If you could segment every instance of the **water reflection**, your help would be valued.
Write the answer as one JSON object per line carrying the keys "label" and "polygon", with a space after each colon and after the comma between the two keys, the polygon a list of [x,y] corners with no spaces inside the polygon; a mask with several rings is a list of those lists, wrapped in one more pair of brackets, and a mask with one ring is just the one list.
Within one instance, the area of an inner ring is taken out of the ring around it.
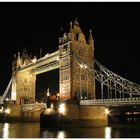
{"label": "water reflection", "polygon": [[110,139],[111,137],[111,127],[106,127],[105,130],[105,137],[106,139]]}
{"label": "water reflection", "polygon": [[3,130],[2,138],[8,138],[9,134],[9,123],[4,123]]}
{"label": "water reflection", "polygon": [[59,131],[58,134],[58,138],[61,138],[59,139],[65,138],[65,134],[64,131]]}
{"label": "water reflection", "polygon": [[55,129],[40,129],[39,123],[23,123],[17,122],[19,123],[0,123],[0,138],[63,138],[104,138],[108,139],[113,138],[140,138],[140,132],[139,134],[140,126],[140,125],[121,125],[123,124],[112,125],[109,127],[103,127],[85,128],[73,128],[65,129],[61,130],[57,128]]}

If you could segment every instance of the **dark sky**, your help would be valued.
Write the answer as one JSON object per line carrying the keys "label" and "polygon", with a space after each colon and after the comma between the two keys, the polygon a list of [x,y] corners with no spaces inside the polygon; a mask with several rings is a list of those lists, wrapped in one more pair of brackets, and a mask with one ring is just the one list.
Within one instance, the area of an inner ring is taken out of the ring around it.
{"label": "dark sky", "polygon": [[[44,2],[21,3],[23,2],[18,3],[14,2],[10,3],[5,3],[1,2],[0,5],[0,94],[2,94],[7,85],[9,80],[11,76],[11,66],[13,58],[14,53],[21,52],[25,47],[33,55],[37,55],[39,58],[39,51],[41,47],[43,50],[43,54],[49,53],[54,51],[58,49],[58,39],[64,31],[69,31],[69,23],[72,19],[73,22],[77,16],[77,18],[83,31],[88,37],[90,27],[93,31],[93,34],[95,42],[95,58],[99,61],[105,66],[112,71],[130,80],[135,82],[140,83],[140,50],[139,52],[140,44],[140,3],[124,2],[126,3],[112,2],[113,3],[107,2],[104,3],[100,2],[99,3],[93,2],[65,2],[67,3],[61,2]],[[53,78],[54,73],[50,73]],[[59,30],[63,28],[63,31]]]}

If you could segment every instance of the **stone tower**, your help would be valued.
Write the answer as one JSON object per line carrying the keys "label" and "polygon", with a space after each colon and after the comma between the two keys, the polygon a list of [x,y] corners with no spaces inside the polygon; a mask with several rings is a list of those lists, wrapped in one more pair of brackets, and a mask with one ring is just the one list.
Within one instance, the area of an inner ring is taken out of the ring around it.
{"label": "stone tower", "polygon": [[84,62],[91,67],[94,68],[94,41],[92,35],[92,31],[90,30],[88,42],[85,37],[85,36],[82,31],[77,20],[75,20],[74,23],[70,22],[70,31],[67,35],[67,33],[64,33],[63,37],[59,38],[60,61],[60,69],[59,71],[60,75],[59,88],[60,92],[60,96],[61,100],[72,100],[76,97],[77,98],[85,99],[94,98],[95,96],[95,78],[85,70],[81,68],[77,60],[76,59],[74,54],[75,54]]}
{"label": "stone tower", "polygon": [[23,68],[24,67],[29,64],[32,63],[30,57],[29,59],[28,53],[26,49],[24,49],[22,54],[21,57],[19,51],[18,54],[17,59],[15,55],[14,56],[14,60],[12,64],[12,84],[11,99],[14,101],[16,101],[16,104],[30,103],[34,103],[35,101],[35,89],[36,75],[32,74],[30,70],[28,70],[24,71]]}

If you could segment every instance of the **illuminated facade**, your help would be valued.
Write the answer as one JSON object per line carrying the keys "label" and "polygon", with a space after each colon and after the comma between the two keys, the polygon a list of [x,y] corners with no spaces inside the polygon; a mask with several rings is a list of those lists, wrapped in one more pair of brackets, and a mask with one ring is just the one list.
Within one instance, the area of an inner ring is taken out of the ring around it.
{"label": "illuminated facade", "polygon": [[86,42],[85,35],[83,34],[78,22],[76,21],[75,20],[73,25],[71,21],[70,24],[70,33],[64,33],[63,37],[59,39],[60,60],[60,85],[59,83],[61,99],[71,99],[75,97],[75,95],[78,99],[79,95],[84,93],[88,95],[86,96],[81,97],[83,98],[93,98],[95,95],[95,79],[90,75],[84,69],[80,68],[80,66],[75,57],[75,54],[79,56],[85,63],[94,68],[94,43],[91,30],[90,31],[89,40],[87,41]]}
{"label": "illuminated facade", "polygon": [[19,71],[22,67],[27,66],[29,64],[33,63],[31,59],[28,55],[26,49],[24,49],[23,52],[22,56],[20,58],[20,53],[18,53],[18,55],[17,59],[13,61],[12,70],[13,71],[12,78],[12,89],[11,98],[12,100],[16,100],[17,105],[18,104],[21,104],[27,102],[34,103],[35,101],[35,89],[36,75],[30,72],[32,71],[28,70],[24,71]]}
{"label": "illuminated facade", "polygon": [[76,61],[75,55],[76,55],[92,68],[94,68],[94,41],[92,36],[92,32],[90,30],[88,42],[87,40],[86,42],[85,36],[82,32],[78,22],[76,21],[75,20],[73,25],[71,21],[70,23],[70,32],[68,33],[64,33],[63,37],[59,38],[59,51],[58,49],[55,53],[47,54],[43,57],[39,59],[38,60],[35,56],[32,60],[28,55],[28,54],[26,50],[24,50],[22,55],[18,54],[17,59],[14,55],[14,60],[12,66],[12,72],[13,70],[12,77],[12,91],[11,98],[16,101],[17,104],[20,104],[25,103],[25,100],[30,102],[35,102],[35,95],[36,75],[38,74],[53,70],[59,68],[59,87],[60,99],[63,100],[69,100],[67,99],[73,100],[75,96],[76,97],[79,98],[79,94],[84,94],[85,92],[86,96],[82,96],[82,98],[93,98],[95,95],[95,78],[91,75],[88,74],[88,72],[81,68],[77,60]]}

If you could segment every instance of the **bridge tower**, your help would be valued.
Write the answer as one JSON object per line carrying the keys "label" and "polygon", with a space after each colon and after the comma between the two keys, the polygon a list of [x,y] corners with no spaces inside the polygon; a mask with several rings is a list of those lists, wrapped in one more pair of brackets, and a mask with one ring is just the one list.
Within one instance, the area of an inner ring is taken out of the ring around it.
{"label": "bridge tower", "polygon": [[26,49],[24,49],[22,54],[21,57],[19,52],[17,57],[16,59],[16,55],[14,55],[14,59],[12,65],[12,84],[11,99],[14,101],[16,101],[16,104],[22,104],[26,102],[35,102],[35,89],[36,75],[32,74],[29,70],[24,71],[20,71],[20,67],[21,68],[24,66],[29,64],[30,62],[31,64],[31,58],[29,58],[28,54]]}
{"label": "bridge tower", "polygon": [[59,46],[60,54],[59,58],[60,64],[59,74],[60,74],[59,88],[60,92],[60,98],[61,100],[65,100],[77,98],[79,99],[80,97],[85,99],[88,98],[94,98],[95,96],[95,78],[88,73],[88,72],[81,68],[78,62],[75,57],[75,54],[82,60],[91,67],[93,68],[94,66],[94,42],[92,34],[92,33],[91,29],[90,32],[88,42],[85,37],[85,36],[82,31],[77,20],[75,20],[74,23],[70,22],[70,31],[67,35],[67,33],[64,33],[63,37],[59,38]]}

